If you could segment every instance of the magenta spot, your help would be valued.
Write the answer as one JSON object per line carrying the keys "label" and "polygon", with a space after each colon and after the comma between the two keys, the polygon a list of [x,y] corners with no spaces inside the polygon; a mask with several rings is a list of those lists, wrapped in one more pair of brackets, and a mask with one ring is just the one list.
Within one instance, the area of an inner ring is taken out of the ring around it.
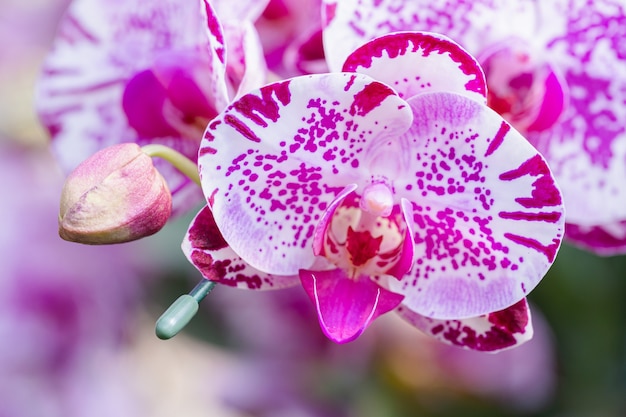
{"label": "magenta spot", "polygon": [[279,117],[279,109],[278,104],[273,96],[284,106],[290,104],[291,94],[289,88],[290,80],[268,85],[260,89],[261,97],[251,94],[245,95],[238,100],[232,106],[245,117],[261,127],[268,127],[267,123],[263,118],[276,122]]}
{"label": "magenta spot", "polygon": [[516,212],[499,212],[498,214],[501,218],[506,219],[516,220],[533,221],[543,221],[551,223],[555,223],[559,221],[563,214],[559,212],[542,212],[538,213]]}
{"label": "magenta spot", "polygon": [[364,87],[362,90],[354,95],[354,99],[349,112],[352,116],[356,115],[363,116],[367,115],[371,111],[382,103],[387,96],[395,95],[393,90],[384,84],[377,82],[372,82]]}
{"label": "magenta spot", "polygon": [[553,239],[552,244],[548,245],[544,245],[536,240],[531,238],[526,237],[510,233],[505,233],[504,237],[516,243],[527,247],[535,250],[538,252],[542,253],[547,257],[550,262],[553,262],[556,256],[556,254],[560,245],[560,239]]}
{"label": "magenta spot", "polygon": [[538,154],[523,163],[517,168],[499,175],[500,180],[509,181],[528,175],[539,177],[533,183],[532,197],[529,198],[525,197],[516,198],[515,201],[526,208],[540,208],[546,206],[556,206],[562,203],[561,195],[557,188],[546,163],[541,156]]}
{"label": "magenta spot", "polygon": [[492,141],[491,141],[485,154],[485,156],[489,156],[499,148],[503,142],[506,135],[510,130],[510,125],[504,121],[503,121],[500,126],[497,132]]}

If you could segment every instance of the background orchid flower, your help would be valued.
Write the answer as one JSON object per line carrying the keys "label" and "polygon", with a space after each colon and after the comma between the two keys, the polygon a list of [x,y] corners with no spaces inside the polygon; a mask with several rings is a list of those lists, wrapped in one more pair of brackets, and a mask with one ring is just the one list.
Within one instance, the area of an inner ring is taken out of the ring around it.
{"label": "background orchid flower", "polygon": [[269,68],[274,72],[284,77],[321,72],[327,72],[327,65],[325,61],[322,40],[322,0],[271,0],[261,16],[256,20],[255,25],[261,38]]}
{"label": "background orchid flower", "polygon": [[[216,14],[206,1],[198,0],[183,2],[168,0],[155,2],[125,1],[79,0],[72,3],[61,23],[53,48],[44,65],[38,89],[37,105],[40,118],[51,134],[55,153],[62,166],[69,172],[90,155],[105,147],[124,142],[135,142],[140,145],[159,143],[170,147],[195,161],[200,139],[207,122],[222,110],[245,82],[248,87],[263,82],[265,72],[258,40],[249,34],[239,39],[243,44],[237,46],[248,59],[236,66],[237,76],[231,75],[227,61],[224,33]],[[188,178],[163,161],[157,161],[157,167],[167,180],[173,195],[174,212],[179,212],[200,201],[201,195]],[[254,75],[251,80],[246,75],[248,71]]]}
{"label": "background orchid flower", "polygon": [[[563,230],[561,196],[542,156],[514,129],[486,105],[484,76],[476,61],[450,39],[428,33],[408,32],[379,37],[354,51],[343,65],[344,72],[297,77],[265,86],[238,99],[209,124],[199,151],[201,181],[209,205],[193,220],[183,244],[183,251],[206,278],[224,284],[255,289],[276,288],[301,283],[316,306],[323,332],[334,341],[347,342],[357,337],[378,315],[396,309],[418,327],[446,341],[478,350],[497,350],[517,344],[532,333],[524,296],[537,284],[556,256]],[[501,331],[509,336],[507,340],[491,337]]]}
{"label": "background orchid flower", "polygon": [[623,104],[626,99],[626,76],[624,72],[623,29],[626,19],[626,6],[622,2],[577,0],[541,2],[531,0],[461,1],[324,0],[324,48],[331,69],[337,69],[353,48],[368,40],[390,31],[407,30],[427,30],[449,35],[478,58],[485,71],[490,94],[488,103],[527,137],[547,159],[562,189],[567,210],[566,238],[571,242],[602,255],[626,253],[626,186],[623,181],[626,171],[626,133],[624,126],[626,115]]}
{"label": "background orchid flower", "polygon": [[140,302],[142,274],[154,275],[156,268],[141,260],[146,253],[136,245],[92,247],[68,243],[58,237],[55,213],[62,184],[62,174],[49,153],[8,146],[4,141],[0,149],[0,184],[5,195],[0,210],[0,222],[3,232],[0,242],[1,257],[0,268],[0,361],[0,415],[23,416],[136,415],[138,399],[130,380],[133,372],[116,355],[125,342],[132,327],[132,313]]}

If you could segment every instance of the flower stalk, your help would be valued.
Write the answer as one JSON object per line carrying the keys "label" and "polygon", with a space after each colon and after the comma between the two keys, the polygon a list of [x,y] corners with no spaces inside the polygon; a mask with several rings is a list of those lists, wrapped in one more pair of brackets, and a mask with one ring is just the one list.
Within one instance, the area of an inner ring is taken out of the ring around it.
{"label": "flower stalk", "polygon": [[150,144],[142,147],[142,151],[149,156],[164,159],[170,163],[186,176],[199,186],[201,185],[197,165],[188,158],[182,154],[169,147],[158,144]]}

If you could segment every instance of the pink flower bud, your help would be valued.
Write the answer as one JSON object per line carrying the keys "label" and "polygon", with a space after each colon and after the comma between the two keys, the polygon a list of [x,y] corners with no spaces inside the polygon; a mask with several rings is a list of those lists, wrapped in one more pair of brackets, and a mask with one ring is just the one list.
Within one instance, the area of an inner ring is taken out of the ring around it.
{"label": "pink flower bud", "polygon": [[61,196],[59,222],[59,235],[65,240],[88,244],[106,244],[127,242],[154,234],[162,228],[170,216],[172,207],[171,194],[164,179],[154,166],[151,157],[144,153],[136,143],[124,143],[106,148],[91,156],[78,166],[67,178]]}

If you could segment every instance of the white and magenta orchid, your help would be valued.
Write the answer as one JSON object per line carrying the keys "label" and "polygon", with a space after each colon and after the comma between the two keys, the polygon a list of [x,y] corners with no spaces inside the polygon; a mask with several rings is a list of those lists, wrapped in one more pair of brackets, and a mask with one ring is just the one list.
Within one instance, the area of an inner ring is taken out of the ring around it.
{"label": "white and magenta orchid", "polygon": [[193,220],[183,244],[183,251],[205,278],[227,285],[255,289],[281,288],[301,283],[316,307],[321,327],[329,338],[340,343],[355,340],[376,317],[394,309],[419,328],[449,343],[488,352],[513,346],[527,340],[532,333],[525,296],[537,285],[555,258],[564,228],[562,198],[544,158],[513,128],[486,105],[486,84],[478,62],[450,39],[429,33],[405,32],[380,37],[358,48],[346,59],[341,72],[303,76],[268,85],[239,98],[209,124],[199,151],[200,178],[208,204]]}
{"label": "white and magenta orchid", "polygon": [[[242,44],[232,43],[232,51],[227,51],[224,31],[211,5],[202,0],[183,2],[168,0],[148,2],[128,1],[77,0],[72,3],[62,21],[53,48],[44,65],[38,89],[37,105],[40,118],[51,134],[56,157],[67,172],[100,149],[123,142],[134,142],[140,145],[157,143],[168,146],[195,161],[202,133],[208,121],[224,109],[241,88],[251,88],[265,83],[265,71],[260,43],[242,19],[240,37],[232,36]],[[167,180],[173,195],[174,211],[180,212],[201,201],[201,193],[189,179],[167,163],[156,161],[157,167]]]}
{"label": "white and magenta orchid", "polygon": [[626,76],[623,69],[626,58],[623,46],[626,23],[626,4],[609,0],[559,0],[539,2],[532,0],[480,0],[471,2],[458,0],[417,1],[411,0],[324,0],[324,47],[331,69],[336,70],[356,46],[391,31],[424,30],[441,33],[453,38],[478,59],[485,72],[489,89],[489,105],[526,136],[548,161],[562,189],[567,210],[566,240],[602,255],[626,253],[626,187],[623,179],[626,175],[626,109]]}
{"label": "white and magenta orchid", "polygon": [[329,71],[325,60],[322,39],[322,0],[271,0],[264,11],[255,24],[260,36],[269,68],[274,72],[282,76],[290,76]]}

